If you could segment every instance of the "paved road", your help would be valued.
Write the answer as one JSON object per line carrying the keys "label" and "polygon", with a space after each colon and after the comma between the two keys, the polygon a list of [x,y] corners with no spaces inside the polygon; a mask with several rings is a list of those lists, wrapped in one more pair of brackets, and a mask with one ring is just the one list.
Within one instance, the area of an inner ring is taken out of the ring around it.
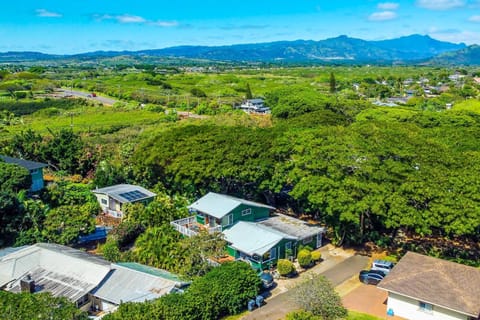
{"label": "paved road", "polygon": [[92,97],[90,93],[65,89],[59,89],[58,91],[63,93],[63,96],[74,96],[83,98],[100,102],[107,105],[112,105],[118,101],[118,100],[100,96]]}
{"label": "paved road", "polygon": [[[267,300],[267,304],[260,308],[255,310],[241,319],[246,320],[261,320],[265,319],[274,320],[283,320],[288,312],[298,309],[292,301],[292,297],[295,293],[295,287],[286,292]],[[323,275],[331,281],[334,286],[336,286],[349,279],[360,271],[366,268],[369,258],[364,256],[355,255],[318,274]]]}

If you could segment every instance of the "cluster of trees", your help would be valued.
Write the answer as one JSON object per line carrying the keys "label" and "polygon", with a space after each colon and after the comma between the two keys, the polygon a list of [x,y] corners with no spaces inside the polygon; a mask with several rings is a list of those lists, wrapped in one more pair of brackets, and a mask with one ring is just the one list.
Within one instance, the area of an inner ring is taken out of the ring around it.
{"label": "cluster of trees", "polygon": [[273,92],[269,98],[274,118],[274,125],[266,128],[247,126],[188,124],[161,131],[145,141],[137,148],[132,160],[139,168],[137,176],[146,184],[161,182],[167,189],[197,197],[209,190],[231,194],[280,206],[288,206],[299,212],[306,213],[330,227],[335,242],[356,244],[371,240],[384,245],[390,244],[400,230],[416,234],[477,239],[480,229],[480,213],[477,206],[480,182],[475,174],[479,158],[478,131],[480,123],[478,113],[466,110],[440,113],[407,109],[374,108],[362,104],[326,97],[319,99],[312,93],[294,87]]}
{"label": "cluster of trees", "polygon": [[245,309],[247,302],[258,294],[261,285],[261,281],[253,269],[245,262],[238,261],[226,263],[212,270],[202,277],[195,279],[185,293],[174,293],[166,295],[152,302],[140,303],[126,303],[121,305],[117,311],[104,317],[105,320],[129,319],[136,320],[150,319],[169,320],[178,320],[189,319],[196,320],[219,319],[226,316],[236,314]]}
{"label": "cluster of trees", "polygon": [[24,293],[13,293],[2,291],[0,291],[0,318],[4,319],[15,320],[35,319],[42,320],[85,320],[89,319],[87,313],[79,310],[76,306],[65,298],[61,297],[54,297],[49,293],[40,293],[36,294]]}

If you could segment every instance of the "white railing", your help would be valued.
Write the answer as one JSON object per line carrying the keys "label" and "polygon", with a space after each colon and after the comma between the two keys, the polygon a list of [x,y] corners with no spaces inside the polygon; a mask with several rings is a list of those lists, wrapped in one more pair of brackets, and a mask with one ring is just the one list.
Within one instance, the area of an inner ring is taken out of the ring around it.
{"label": "white railing", "polygon": [[[207,226],[199,225],[196,221],[196,216],[192,216],[190,217],[181,219],[170,222],[170,223],[175,229],[176,230],[184,235],[188,236],[190,237],[198,234],[199,230],[203,227],[205,228]],[[219,225],[214,227],[210,227],[207,229],[209,233],[222,232],[222,227],[223,226]]]}
{"label": "white railing", "polygon": [[198,234],[198,232],[192,229],[191,229],[194,223],[196,223],[196,219],[195,215],[190,217],[181,219],[170,222],[170,223],[175,229],[176,230],[182,234],[187,236],[190,237]]}

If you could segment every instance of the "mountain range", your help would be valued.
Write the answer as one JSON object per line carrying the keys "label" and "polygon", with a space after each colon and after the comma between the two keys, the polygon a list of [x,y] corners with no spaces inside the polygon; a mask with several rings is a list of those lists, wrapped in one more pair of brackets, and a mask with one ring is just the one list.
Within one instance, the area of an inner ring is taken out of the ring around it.
{"label": "mountain range", "polygon": [[100,51],[71,55],[52,55],[35,52],[14,52],[0,53],[0,62],[14,62],[48,60],[79,59],[83,60],[107,58],[120,56],[147,57],[166,57],[238,62],[291,63],[386,63],[413,63],[476,64],[480,64],[480,48],[476,46],[467,47],[464,43],[457,44],[441,41],[422,35],[412,35],[388,40],[370,41],[353,38],[344,35],[319,41],[307,40],[284,41],[250,44],[241,44],[225,46],[179,46],[161,49],[133,51]]}

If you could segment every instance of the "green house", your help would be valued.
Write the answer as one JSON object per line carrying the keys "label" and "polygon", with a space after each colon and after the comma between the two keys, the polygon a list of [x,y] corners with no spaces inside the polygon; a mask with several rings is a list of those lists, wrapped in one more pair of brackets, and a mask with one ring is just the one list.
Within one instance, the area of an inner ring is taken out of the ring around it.
{"label": "green house", "polygon": [[5,156],[1,155],[0,158],[2,160],[6,163],[13,164],[23,167],[29,171],[32,179],[32,184],[29,191],[32,192],[36,192],[44,188],[43,169],[49,165],[43,163]]}
{"label": "green house", "polygon": [[265,269],[277,263],[278,259],[285,258],[289,255],[296,256],[298,249],[301,245],[315,249],[321,246],[324,228],[314,224],[282,214],[274,212],[276,208],[258,203],[225,195],[213,193],[209,193],[188,207],[193,214],[189,217],[171,222],[172,226],[181,233],[187,236],[193,236],[203,229],[209,232],[222,232],[228,244],[227,249],[228,254],[235,259],[239,259],[249,262],[254,268]]}
{"label": "green house", "polygon": [[178,220],[171,222],[172,226],[184,235],[191,236],[197,233],[202,229],[212,232],[218,231],[221,232],[231,227],[239,221],[248,221],[252,222],[268,218],[270,214],[275,208],[270,206],[226,195],[211,192],[190,205],[188,208],[193,215],[187,218]]}
{"label": "green house", "polygon": [[228,244],[227,250],[228,254],[236,259],[247,261],[256,269],[266,269],[273,265],[275,265],[278,259],[286,257],[287,250],[291,250],[292,253],[297,244],[296,238],[258,223],[240,221],[231,228],[227,230],[223,233]]}

